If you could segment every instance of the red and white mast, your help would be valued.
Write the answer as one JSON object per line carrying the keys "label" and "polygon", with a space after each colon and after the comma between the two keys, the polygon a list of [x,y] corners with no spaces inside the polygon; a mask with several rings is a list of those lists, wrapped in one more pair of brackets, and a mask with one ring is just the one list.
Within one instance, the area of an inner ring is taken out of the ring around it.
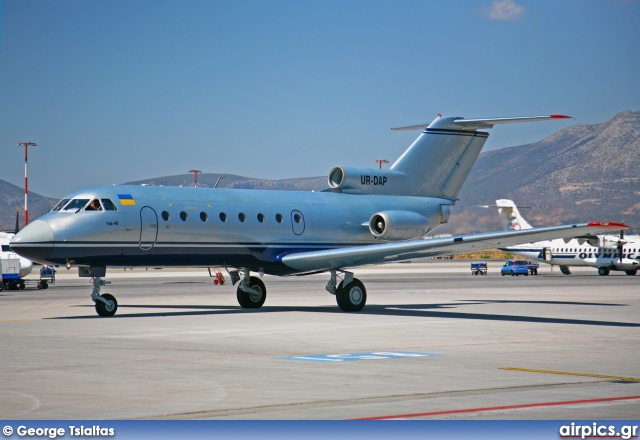
{"label": "red and white mast", "polygon": [[33,142],[21,142],[16,145],[23,145],[25,152],[25,164],[24,187],[24,226],[28,225],[28,146],[37,146],[37,144]]}

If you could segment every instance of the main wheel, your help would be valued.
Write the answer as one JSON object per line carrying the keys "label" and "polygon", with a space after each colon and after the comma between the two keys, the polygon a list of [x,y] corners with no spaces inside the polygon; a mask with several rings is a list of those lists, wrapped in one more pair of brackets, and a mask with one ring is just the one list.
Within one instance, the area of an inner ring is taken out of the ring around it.
{"label": "main wheel", "polygon": [[598,270],[598,274],[601,276],[605,276],[609,275],[609,269],[605,267],[599,267]]}
{"label": "main wheel", "polygon": [[344,311],[358,311],[362,310],[366,303],[366,290],[362,282],[355,278],[350,283],[344,286],[342,281],[337,289],[336,300],[340,309]]}
{"label": "main wheel", "polygon": [[626,274],[631,276],[635,276],[637,272],[637,269],[633,270],[626,270],[625,272]]}
{"label": "main wheel", "polygon": [[42,289],[48,289],[49,285],[48,286],[48,282],[44,281],[42,283]]}
{"label": "main wheel", "polygon": [[107,301],[107,305],[101,301],[95,301],[95,308],[98,315],[103,317],[107,317],[115,315],[118,306],[115,297],[109,294],[104,294],[100,296]]}
{"label": "main wheel", "polygon": [[243,291],[239,286],[237,290],[237,298],[239,305],[243,308],[259,308],[265,303],[267,291],[264,284],[258,277],[250,277],[249,286],[257,292],[251,292],[251,293]]}

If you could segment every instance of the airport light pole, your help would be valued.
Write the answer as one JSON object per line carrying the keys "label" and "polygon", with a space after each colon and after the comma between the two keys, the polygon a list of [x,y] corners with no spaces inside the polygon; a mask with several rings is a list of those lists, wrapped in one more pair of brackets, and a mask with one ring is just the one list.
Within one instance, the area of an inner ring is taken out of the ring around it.
{"label": "airport light pole", "polygon": [[194,170],[189,170],[189,172],[194,174],[194,187],[198,186],[197,185],[197,174],[202,172],[200,171],[202,170],[198,170],[192,169]]}
{"label": "airport light pole", "polygon": [[24,186],[24,226],[27,226],[28,222],[28,146],[37,146],[37,144],[33,142],[21,142],[16,145],[23,145],[25,153],[25,173],[24,177],[25,181]]}

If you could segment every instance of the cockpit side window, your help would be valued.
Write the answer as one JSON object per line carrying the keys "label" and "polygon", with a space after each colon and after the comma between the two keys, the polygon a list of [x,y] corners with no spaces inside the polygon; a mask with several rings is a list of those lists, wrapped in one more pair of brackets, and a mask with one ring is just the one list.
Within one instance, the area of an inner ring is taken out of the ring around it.
{"label": "cockpit side window", "polygon": [[102,211],[102,207],[100,202],[98,199],[94,199],[85,207],[85,211]]}
{"label": "cockpit side window", "polygon": [[69,199],[63,199],[51,210],[54,211],[59,211],[63,209],[66,204],[71,200]]}
{"label": "cockpit side window", "polygon": [[110,211],[117,211],[117,209],[116,207],[110,199],[101,199],[102,204],[105,210]]}
{"label": "cockpit side window", "polygon": [[63,211],[77,211],[84,207],[89,201],[89,199],[74,199],[64,207]]}

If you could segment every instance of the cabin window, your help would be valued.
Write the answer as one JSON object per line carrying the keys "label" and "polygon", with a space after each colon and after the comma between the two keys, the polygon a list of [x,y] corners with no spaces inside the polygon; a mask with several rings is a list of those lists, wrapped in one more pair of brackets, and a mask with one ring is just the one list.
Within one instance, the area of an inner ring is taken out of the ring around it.
{"label": "cabin window", "polygon": [[163,211],[161,215],[163,220],[166,221],[168,221],[170,219],[170,215],[167,211]]}
{"label": "cabin window", "polygon": [[53,211],[59,211],[72,199],[63,199],[51,210]]}
{"label": "cabin window", "polygon": [[227,220],[227,215],[223,212],[222,211],[219,215],[219,217],[222,222],[226,222]]}
{"label": "cabin window", "polygon": [[181,211],[180,214],[180,219],[183,221],[187,221],[188,217],[187,213],[183,211]]}
{"label": "cabin window", "polygon": [[208,220],[208,216],[205,212],[201,212],[200,214],[200,218],[202,222],[206,222]]}
{"label": "cabin window", "polygon": [[65,206],[63,210],[66,211],[77,211],[84,207],[89,201],[89,199],[73,199],[72,201]]}
{"label": "cabin window", "polygon": [[239,213],[238,217],[240,221],[241,222],[245,222],[246,220],[246,215],[243,213]]}
{"label": "cabin window", "polygon": [[296,213],[295,213],[293,217],[295,223],[298,224],[301,222],[302,218],[300,214]]}
{"label": "cabin window", "polygon": [[260,212],[257,216],[258,221],[261,223],[263,223],[265,219],[265,216],[261,213]]}
{"label": "cabin window", "polygon": [[282,215],[278,213],[275,217],[277,222],[280,223],[284,222],[283,221],[283,217]]}
{"label": "cabin window", "polygon": [[102,204],[105,210],[110,211],[117,211],[117,209],[116,207],[110,199],[101,199]]}

